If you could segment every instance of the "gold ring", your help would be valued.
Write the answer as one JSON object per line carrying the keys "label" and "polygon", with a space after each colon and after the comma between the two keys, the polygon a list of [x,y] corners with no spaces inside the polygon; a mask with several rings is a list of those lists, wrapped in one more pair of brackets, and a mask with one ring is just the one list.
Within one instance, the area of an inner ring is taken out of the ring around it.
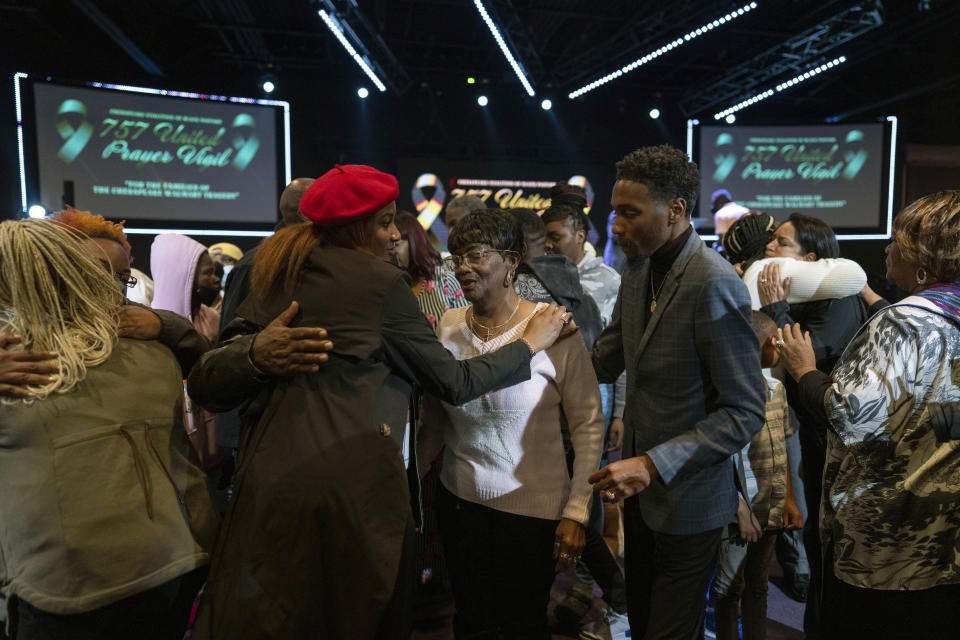
{"label": "gold ring", "polygon": [[765,278],[760,278],[759,281],[761,283],[766,283],[767,281],[767,279]]}
{"label": "gold ring", "polygon": [[604,496],[607,500],[611,502],[616,500],[616,495],[614,491],[609,491],[609,490],[605,492]]}

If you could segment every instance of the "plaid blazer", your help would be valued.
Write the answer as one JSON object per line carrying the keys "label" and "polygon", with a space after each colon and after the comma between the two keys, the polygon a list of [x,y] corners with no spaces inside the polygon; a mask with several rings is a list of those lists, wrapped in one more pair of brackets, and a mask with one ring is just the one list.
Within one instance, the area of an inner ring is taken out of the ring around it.
{"label": "plaid blazer", "polygon": [[750,325],[750,294],[732,267],[693,232],[668,273],[658,297],[658,305],[647,322],[648,288],[651,264],[647,258],[631,261],[625,269],[611,322],[593,347],[593,361],[600,383],[613,382],[624,369],[627,375],[623,458],[648,454],[658,469],[661,478],[637,496],[644,522],[654,531],[671,534],[693,534],[724,526],[732,520],[736,506],[735,472],[731,456],[743,448],[760,429],[764,419],[766,385],[762,376],[758,341]]}

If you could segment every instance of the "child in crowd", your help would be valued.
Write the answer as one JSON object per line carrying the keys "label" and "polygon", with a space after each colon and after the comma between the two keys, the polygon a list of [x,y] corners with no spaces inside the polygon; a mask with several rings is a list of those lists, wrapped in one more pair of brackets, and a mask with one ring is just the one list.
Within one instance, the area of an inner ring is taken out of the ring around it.
{"label": "child in crowd", "polygon": [[783,529],[802,529],[802,516],[794,498],[785,439],[792,435],[786,391],[780,381],[772,377],[769,368],[778,364],[779,356],[776,340],[777,325],[765,314],[753,310],[751,323],[761,345],[761,364],[767,385],[766,419],[763,427],[753,438],[738,458],[738,466],[741,460],[749,504],[740,496],[736,522],[730,525],[731,534],[721,540],[718,558],[717,573],[713,588],[716,601],[716,637],[720,640],[734,640],[738,638],[738,602],[742,609],[743,640],[756,640],[765,638],[769,566],[779,532]]}

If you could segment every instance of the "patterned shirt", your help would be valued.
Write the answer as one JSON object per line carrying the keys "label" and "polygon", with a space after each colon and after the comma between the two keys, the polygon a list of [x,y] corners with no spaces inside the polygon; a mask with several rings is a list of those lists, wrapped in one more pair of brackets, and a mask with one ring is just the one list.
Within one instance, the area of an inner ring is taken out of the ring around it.
{"label": "patterned shirt", "polygon": [[939,441],[931,423],[933,408],[960,401],[960,333],[956,324],[939,313],[929,301],[914,296],[877,314],[852,340],[835,369],[823,402],[832,430],[828,433],[820,532],[825,546],[833,544],[834,572],[839,579],[858,587],[889,590],[919,590],[960,582],[960,440]]}
{"label": "patterned shirt", "polygon": [[787,477],[789,466],[785,440],[794,433],[790,423],[785,386],[770,375],[769,369],[764,369],[766,387],[766,411],[764,425],[743,450],[744,472],[751,509],[766,529],[783,529],[782,515],[787,494]]}
{"label": "patterned shirt", "polygon": [[422,289],[417,298],[420,308],[435,331],[439,336],[439,322],[445,312],[452,308],[466,307],[469,303],[465,297],[458,281],[453,272],[441,264],[436,267],[433,278],[424,282]]}

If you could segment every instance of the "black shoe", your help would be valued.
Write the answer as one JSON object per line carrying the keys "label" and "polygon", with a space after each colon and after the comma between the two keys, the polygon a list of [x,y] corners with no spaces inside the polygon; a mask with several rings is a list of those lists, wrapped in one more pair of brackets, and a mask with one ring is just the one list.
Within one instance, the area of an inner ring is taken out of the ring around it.
{"label": "black shoe", "polygon": [[805,603],[807,599],[810,578],[809,574],[795,574],[790,577],[786,578],[784,588],[785,594],[792,599],[798,602]]}

